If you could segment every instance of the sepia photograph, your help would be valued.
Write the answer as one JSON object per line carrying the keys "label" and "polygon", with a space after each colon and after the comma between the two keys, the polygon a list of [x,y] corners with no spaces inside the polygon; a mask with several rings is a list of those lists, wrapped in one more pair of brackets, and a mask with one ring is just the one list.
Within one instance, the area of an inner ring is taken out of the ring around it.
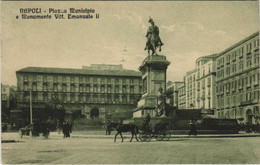
{"label": "sepia photograph", "polygon": [[259,1],[254,1],[1,1],[1,8],[1,149],[1,164],[260,164],[260,92],[259,83],[260,79],[259,66]]}

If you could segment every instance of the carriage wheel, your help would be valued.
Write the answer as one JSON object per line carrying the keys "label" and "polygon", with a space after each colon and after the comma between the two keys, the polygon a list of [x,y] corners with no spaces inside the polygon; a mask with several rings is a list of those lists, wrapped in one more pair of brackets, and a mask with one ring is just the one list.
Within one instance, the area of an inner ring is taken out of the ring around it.
{"label": "carriage wheel", "polygon": [[139,134],[139,138],[141,141],[145,141],[146,139],[146,134],[142,132],[142,133]]}
{"label": "carriage wheel", "polygon": [[167,140],[168,142],[169,138],[170,140],[171,134],[169,130],[166,130],[165,133],[164,139],[162,140]]}
{"label": "carriage wheel", "polygon": [[151,135],[148,133],[143,132],[143,134],[142,132],[139,136],[139,139],[142,141],[150,141],[151,139]]}
{"label": "carriage wheel", "polygon": [[159,132],[155,137],[157,141],[162,141],[164,137],[165,136],[164,131],[159,131]]}
{"label": "carriage wheel", "polygon": [[146,140],[144,141],[148,142],[151,141],[152,137],[153,136],[149,133],[146,133]]}

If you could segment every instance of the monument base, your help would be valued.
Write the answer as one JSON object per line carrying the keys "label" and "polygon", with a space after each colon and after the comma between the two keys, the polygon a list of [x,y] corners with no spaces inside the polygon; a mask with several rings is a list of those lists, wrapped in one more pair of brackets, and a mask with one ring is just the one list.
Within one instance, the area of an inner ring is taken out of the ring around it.
{"label": "monument base", "polygon": [[141,117],[145,117],[147,113],[149,113],[151,117],[157,117],[157,107],[156,109],[157,103],[157,97],[156,97],[158,93],[160,88],[162,88],[164,93],[166,89],[166,70],[170,62],[166,60],[166,57],[162,55],[153,55],[155,56],[150,56],[146,57],[139,68],[139,69],[142,73],[143,87],[143,92],[142,97],[138,104],[137,108],[133,111],[133,117],[136,118]]}

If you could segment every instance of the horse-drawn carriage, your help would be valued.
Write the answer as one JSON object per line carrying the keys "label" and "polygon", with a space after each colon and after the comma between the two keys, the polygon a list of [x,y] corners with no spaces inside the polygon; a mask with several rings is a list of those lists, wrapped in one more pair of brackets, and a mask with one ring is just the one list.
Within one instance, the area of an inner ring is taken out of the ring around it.
{"label": "horse-drawn carriage", "polygon": [[154,125],[154,128],[151,123],[143,123],[139,132],[139,139],[142,141],[152,141],[150,140],[154,137],[157,141],[167,140],[166,141],[170,139],[171,135],[171,133],[169,129],[169,124],[168,122],[160,121],[160,122]]}
{"label": "horse-drawn carriage", "polygon": [[141,141],[144,141],[149,142],[154,137],[157,141],[168,140],[169,140],[171,136],[170,129],[169,121],[159,120],[160,121],[154,124],[143,122],[140,124],[141,123],[136,123],[132,121],[125,121],[125,122],[121,124],[112,122],[108,124],[107,123],[106,135],[108,130],[109,131],[108,135],[110,135],[110,133],[112,130],[116,130],[117,132],[115,136],[115,140],[113,141],[116,141],[116,137],[119,133],[123,142],[123,137],[121,133],[124,132],[130,132],[132,133],[132,137],[130,141],[132,141],[132,140],[135,135],[138,142],[137,135],[138,133],[139,135],[138,136]]}
{"label": "horse-drawn carriage", "polygon": [[21,139],[24,136],[33,136],[31,137],[39,136],[41,134],[46,138],[48,138],[51,127],[51,124],[50,123],[42,122],[37,122],[32,124],[31,124],[25,127],[20,129],[19,132]]}

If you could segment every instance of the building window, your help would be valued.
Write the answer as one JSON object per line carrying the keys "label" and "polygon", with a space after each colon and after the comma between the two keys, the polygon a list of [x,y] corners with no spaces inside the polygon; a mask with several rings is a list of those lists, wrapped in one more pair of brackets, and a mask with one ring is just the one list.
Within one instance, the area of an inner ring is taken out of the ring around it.
{"label": "building window", "polygon": [[74,76],[70,77],[70,82],[74,82],[74,77],[72,77]]}
{"label": "building window", "polygon": [[207,86],[210,87],[211,85],[211,77],[209,77],[207,82]]}
{"label": "building window", "polygon": [[103,84],[101,87],[101,93],[104,93],[105,92],[105,88]]}
{"label": "building window", "polygon": [[75,92],[75,85],[73,84],[71,84],[70,88],[70,92]]}
{"label": "building window", "polygon": [[54,82],[57,82],[58,81],[58,77],[56,76],[54,76],[53,79]]}
{"label": "building window", "polygon": [[89,93],[90,91],[90,86],[88,84],[86,87],[86,92]]}
{"label": "building window", "polygon": [[45,82],[43,85],[43,91],[47,91],[47,84]]}
{"label": "building window", "polygon": [[23,78],[24,81],[28,81],[28,76],[26,75],[24,75]]}
{"label": "building window", "polygon": [[48,98],[48,94],[46,93],[44,93],[43,96],[43,101],[46,102]]}
{"label": "building window", "polygon": [[108,103],[112,103],[112,96],[110,95],[107,96],[107,101]]}
{"label": "building window", "polygon": [[64,75],[62,78],[63,83],[64,82],[66,82],[66,77]]}
{"label": "building window", "polygon": [[246,101],[251,101],[252,100],[251,96],[251,92],[248,92],[246,95]]}
{"label": "building window", "polygon": [[127,103],[127,97],[126,96],[122,96],[122,101],[123,103]]}
{"label": "building window", "polygon": [[95,85],[97,82],[97,78],[94,78],[93,81]]}
{"label": "building window", "polygon": [[126,87],[125,84],[122,88],[122,93],[124,93],[125,95],[126,91]]}
{"label": "building window", "polygon": [[254,63],[255,65],[259,65],[259,56],[258,55],[254,57]]}
{"label": "building window", "polygon": [[90,102],[90,96],[88,95],[86,95],[86,102]]}
{"label": "building window", "polygon": [[70,99],[71,103],[74,103],[75,101],[75,95],[70,95]]}
{"label": "building window", "polygon": [[67,87],[66,84],[63,84],[62,87],[62,92],[66,92],[67,91]]}
{"label": "building window", "polygon": [[83,101],[83,95],[79,95],[78,98],[79,98],[79,102],[82,103]]}
{"label": "building window", "polygon": [[38,84],[34,83],[32,85],[32,91],[37,91],[37,85]]}
{"label": "building window", "polygon": [[81,82],[83,82],[83,77],[81,75],[79,78],[79,82],[83,83]]}
{"label": "building window", "polygon": [[111,78],[108,78],[107,81],[108,84],[111,84]]}
{"label": "building window", "polygon": [[97,103],[98,101],[98,97],[99,96],[95,95],[93,97],[93,102]]}
{"label": "building window", "polygon": [[101,84],[104,84],[105,83],[105,79],[103,78],[101,78]]}
{"label": "building window", "polygon": [[203,79],[202,82],[202,87],[204,90],[205,86],[205,79]]}
{"label": "building window", "polygon": [[247,60],[247,67],[251,67],[252,63],[251,60]]}
{"label": "building window", "polygon": [[119,79],[117,77],[115,80],[115,84],[119,84]]}
{"label": "building window", "polygon": [[90,81],[89,77],[86,77],[86,83],[89,83]]}
{"label": "building window", "polygon": [[43,81],[46,82],[47,80],[47,76],[43,76]]}
{"label": "building window", "polygon": [[102,103],[106,102],[105,101],[104,95],[101,95],[100,98],[100,102]]}
{"label": "building window", "polygon": [[126,79],[122,79],[122,84],[126,84]]}
{"label": "building window", "polygon": [[83,85],[81,83],[79,86],[79,92],[83,92]]}
{"label": "building window", "polygon": [[93,92],[95,93],[99,92],[97,90],[97,85],[94,85],[93,88]]}
{"label": "building window", "polygon": [[54,83],[56,84],[53,84],[53,91],[56,92],[58,91],[58,84]]}
{"label": "building window", "polygon": [[130,93],[133,94],[134,94],[134,87],[132,85],[130,88]]}
{"label": "building window", "polygon": [[115,102],[118,103],[119,103],[119,96],[117,95],[115,95]]}
{"label": "building window", "polygon": [[62,96],[62,101],[65,103],[67,100],[67,96],[68,95],[64,94]]}
{"label": "building window", "polygon": [[111,93],[111,86],[107,86],[107,93]]}
{"label": "building window", "polygon": [[130,85],[133,85],[133,79],[130,79]]}
{"label": "building window", "polygon": [[119,86],[117,86],[119,85],[115,86],[115,93],[119,93]]}

